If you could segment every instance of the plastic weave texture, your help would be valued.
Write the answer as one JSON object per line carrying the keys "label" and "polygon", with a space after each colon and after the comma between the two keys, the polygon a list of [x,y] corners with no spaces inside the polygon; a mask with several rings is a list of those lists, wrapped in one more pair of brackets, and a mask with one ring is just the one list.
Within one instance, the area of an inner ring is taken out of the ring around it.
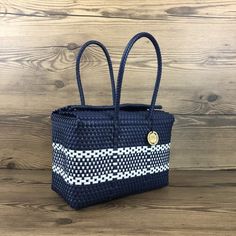
{"label": "plastic weave texture", "polygon": [[[138,193],[162,187],[168,185],[168,180],[171,134],[172,127],[174,122],[174,116],[162,110],[161,106],[155,104],[161,77],[161,57],[159,47],[153,36],[144,32],[136,35],[131,39],[126,48],[122,57],[116,87],[115,89],[113,71],[111,61],[107,50],[102,44],[96,41],[90,41],[82,46],[78,55],[76,71],[77,73],[77,81],[81,99],[81,105],[73,105],[60,108],[54,111],[51,116],[52,124],[52,145],[53,149],[52,166],[52,189],[62,196],[69,205],[76,209],[103,202],[127,195]],[[157,55],[157,61],[158,71],[152,99],[151,105],[129,104],[120,104],[120,99],[123,76],[125,65],[129,52],[136,41],[143,37],[148,38],[154,45]],[[80,60],[85,48],[92,44],[94,44],[101,47],[107,58],[110,73],[113,98],[113,106],[86,106],[79,71]],[[156,145],[150,145],[146,137],[150,131],[154,131],[158,133],[159,140]]]}

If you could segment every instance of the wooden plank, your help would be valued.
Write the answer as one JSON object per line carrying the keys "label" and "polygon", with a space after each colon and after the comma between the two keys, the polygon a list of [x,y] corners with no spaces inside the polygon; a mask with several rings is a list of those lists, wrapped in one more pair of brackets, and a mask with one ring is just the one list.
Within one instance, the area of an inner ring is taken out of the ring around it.
{"label": "wooden plank", "polygon": [[[33,49],[38,50],[42,47],[42,52],[46,52],[44,48],[52,47],[51,51],[58,51],[64,49],[70,50],[78,47],[90,39],[96,39],[102,42],[110,48],[118,48],[120,57],[123,50],[129,39],[138,32],[145,31],[152,33],[158,40],[164,53],[172,54],[174,57],[180,53],[193,53],[189,55],[190,61],[196,52],[210,53],[209,58],[205,63],[210,66],[215,63],[222,64],[221,55],[215,54],[218,50],[222,53],[228,53],[228,61],[235,60],[234,56],[235,40],[236,34],[234,30],[234,24],[225,24],[224,20],[219,23],[209,22],[207,25],[197,21],[194,25],[188,22],[184,23],[168,24],[168,21],[164,22],[141,22],[137,21],[131,22],[125,22],[121,24],[110,21],[101,25],[95,22],[91,25],[85,23],[69,21],[67,22],[60,21],[51,25],[41,25],[41,23],[33,24],[28,18],[18,25],[11,21],[6,24],[1,24],[2,31],[0,31],[0,35],[1,41],[0,48],[6,52],[9,50],[25,50],[26,52]],[[174,64],[178,61],[173,59],[172,63]],[[139,47],[144,46],[142,42]]]}
{"label": "wooden plank", "polygon": [[[177,115],[173,131],[171,158],[171,168],[197,169],[206,168],[235,168],[236,164],[235,154],[236,152],[235,146],[236,134],[236,121],[235,116],[224,116],[220,115],[202,116],[193,115],[185,116]],[[51,138],[49,117],[44,115],[30,116],[24,115],[20,116],[16,115],[10,116],[1,116],[0,123],[0,151],[0,167],[12,169],[16,168],[23,169],[39,169],[51,168]]]}
{"label": "wooden plank", "polygon": [[[0,114],[36,114],[49,113],[56,108],[68,104],[74,104],[79,102],[76,82],[75,77],[75,59],[78,49],[68,50],[64,48],[33,48],[25,50],[8,50],[10,52],[0,51],[1,58],[0,67],[1,71],[0,92],[0,106],[2,107]],[[234,79],[236,72],[236,61],[233,53],[227,50],[223,53],[219,50],[211,56],[221,54],[220,58],[221,62],[217,59],[209,59],[211,52],[185,52],[174,54],[163,54],[164,64],[163,75],[158,102],[163,105],[168,111],[179,114],[236,114]],[[122,94],[122,102],[132,102],[149,103],[154,85],[155,71],[155,59],[154,52],[150,51],[151,47],[149,45],[143,48],[135,48],[128,61]],[[93,48],[86,51],[81,67],[82,71],[82,78],[88,103],[93,104],[111,104],[111,90],[108,78],[107,66],[102,55],[101,51],[96,48]],[[112,48],[116,74],[122,50],[118,49]],[[149,54],[145,49],[149,48]],[[140,80],[140,84],[135,82]]]}
{"label": "wooden plank", "polygon": [[[111,3],[106,3],[97,0],[89,3],[85,1],[76,2],[68,1],[59,3],[54,1],[37,4],[33,1],[23,2],[19,0],[14,2],[2,1],[1,5],[0,58],[0,85],[1,91],[0,98],[1,114],[43,114],[48,113],[56,107],[77,102],[77,92],[74,79],[74,59],[80,45],[89,39],[93,38],[103,41],[111,49],[116,70],[124,47],[130,37],[139,31],[149,31],[157,37],[163,51],[164,65],[163,81],[159,101],[171,112],[179,114],[236,114],[234,85],[236,38],[234,10],[236,6],[234,1],[217,2],[208,0],[200,3],[193,1],[160,1],[156,2],[146,1],[144,5],[139,1],[125,3],[117,0]],[[138,43],[133,56],[129,62],[128,72],[129,78],[124,86],[124,95],[125,101],[140,101],[148,103],[154,82],[148,78],[154,78],[155,64],[153,53],[150,46],[144,47],[143,43]],[[89,80],[84,82],[90,92],[87,94],[89,103],[97,104],[110,103],[110,89],[106,81],[97,80]],[[103,78],[106,70],[101,53],[97,49],[86,52],[86,59],[83,64],[83,77],[86,78],[93,73],[96,77]],[[146,86],[135,87],[137,77],[144,78],[140,81]]]}
{"label": "wooden plank", "polygon": [[[163,49],[174,51],[173,50],[181,51],[185,49],[197,49],[202,50],[225,46],[230,48],[235,46],[235,32],[234,30],[235,20],[231,20],[227,21],[219,16],[214,19],[205,20],[200,17],[188,17],[185,15],[182,16],[183,21],[158,20],[126,20],[106,18],[82,17],[68,17],[60,19],[55,17],[49,20],[45,17],[19,17],[9,14],[0,22],[2,30],[0,31],[1,47],[8,48],[23,48],[36,47],[59,46],[67,46],[69,49],[77,44],[80,45],[84,42],[90,39],[96,39],[103,42],[109,46],[123,47],[132,36],[138,32],[142,31],[146,31],[150,32],[157,37]],[[174,17],[174,19],[181,19],[181,17]],[[143,12],[140,8],[139,12]],[[190,21],[194,18],[194,22]]]}
{"label": "wooden plank", "polygon": [[165,188],[123,198],[77,211],[70,208],[65,203],[59,196],[50,189],[50,185],[51,179],[49,171],[18,171],[0,170],[0,189],[1,193],[0,198],[0,231],[1,235],[24,235],[28,236],[35,235],[142,235],[194,235],[227,235],[231,236],[235,235],[236,229],[235,225],[236,211],[236,188],[235,183],[236,171],[171,171],[170,182],[170,186]]}
{"label": "wooden plank", "polygon": [[141,20],[172,20],[176,21],[186,17],[193,18],[198,17],[204,19],[212,19],[221,18],[225,20],[235,20],[235,14],[231,11],[226,11],[227,7],[233,9],[236,5],[234,1],[223,1],[219,2],[214,0],[209,0],[202,2],[197,2],[193,0],[188,1],[180,0],[177,1],[173,0],[168,0],[168,2],[161,0],[157,2],[145,1],[145,4],[137,0],[132,1],[132,3],[119,0],[115,0],[111,2],[105,2],[102,0],[93,0],[91,3],[84,0],[78,2],[70,0],[59,2],[52,1],[50,2],[45,1],[41,4],[38,4],[31,0],[26,2],[20,0],[12,2],[4,0],[1,3],[1,14],[4,16],[10,15],[21,17],[23,16],[36,17],[40,19],[45,18],[51,19],[52,18],[60,19],[68,17],[88,17],[101,18]]}
{"label": "wooden plank", "polygon": [[49,117],[47,116],[36,116],[32,117],[24,115],[20,116],[14,116],[3,116],[0,120],[1,124],[0,126],[2,130],[0,134],[1,138],[1,162],[1,167],[6,167],[11,169],[18,168],[28,169],[35,168],[47,168],[51,166],[51,135]]}
{"label": "wooden plank", "polygon": [[184,168],[189,169],[193,168],[197,169],[214,167],[217,168],[235,168],[236,165],[235,160],[236,149],[234,145],[236,138],[236,121],[235,116],[176,116],[176,123],[174,127],[172,139],[171,166],[175,168]]}

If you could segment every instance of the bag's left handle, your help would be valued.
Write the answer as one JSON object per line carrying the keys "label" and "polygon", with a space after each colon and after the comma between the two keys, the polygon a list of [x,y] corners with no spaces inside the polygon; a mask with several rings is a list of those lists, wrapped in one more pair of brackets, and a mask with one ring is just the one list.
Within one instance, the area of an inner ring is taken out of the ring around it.
{"label": "bag's left handle", "polygon": [[106,57],[108,63],[109,71],[110,76],[112,93],[113,105],[115,105],[116,94],[115,93],[115,86],[114,75],[113,71],[112,62],[108,51],[104,45],[98,41],[94,40],[92,40],[87,42],[81,47],[77,57],[76,64],[76,76],[78,88],[80,95],[81,105],[85,105],[85,100],[82,83],[81,81],[80,70],[80,63],[83,53],[88,46],[92,45],[96,45],[100,47],[103,51]]}

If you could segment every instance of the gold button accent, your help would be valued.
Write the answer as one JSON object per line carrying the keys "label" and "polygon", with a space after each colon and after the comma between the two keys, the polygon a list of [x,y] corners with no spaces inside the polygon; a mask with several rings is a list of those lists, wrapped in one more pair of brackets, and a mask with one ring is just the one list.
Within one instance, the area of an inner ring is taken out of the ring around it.
{"label": "gold button accent", "polygon": [[156,145],[159,141],[159,137],[158,133],[154,131],[150,131],[147,136],[148,143],[151,145]]}

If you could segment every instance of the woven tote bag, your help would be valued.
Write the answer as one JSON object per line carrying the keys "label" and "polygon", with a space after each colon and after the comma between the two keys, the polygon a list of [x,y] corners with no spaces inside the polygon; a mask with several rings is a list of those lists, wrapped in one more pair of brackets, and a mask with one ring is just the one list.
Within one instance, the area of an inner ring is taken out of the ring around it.
{"label": "woven tote bag", "polygon": [[[111,59],[107,50],[104,45],[97,41],[89,41],[82,46],[78,54],[76,65],[77,82],[81,100],[81,105],[72,105],[57,109],[53,112],[51,117],[52,123],[52,145],[53,149],[52,172],[52,189],[62,196],[69,205],[76,209],[128,195],[163,187],[168,185],[168,179],[171,133],[172,128],[174,121],[174,116],[162,110],[161,106],[155,104],[161,78],[162,64],[160,49],[158,44],[154,37],[149,33],[143,32],[136,35],[131,39],[125,49],[122,57],[118,74],[117,85],[115,89],[114,78]],[[120,104],[121,93],[123,77],[126,62],[130,51],[136,41],[143,37],[148,38],[154,46],[156,52],[158,69],[153,93],[150,105],[134,104]],[[91,44],[101,47],[107,59],[110,74],[113,104],[110,106],[94,106],[86,105],[80,75],[80,63],[83,52]]]}

